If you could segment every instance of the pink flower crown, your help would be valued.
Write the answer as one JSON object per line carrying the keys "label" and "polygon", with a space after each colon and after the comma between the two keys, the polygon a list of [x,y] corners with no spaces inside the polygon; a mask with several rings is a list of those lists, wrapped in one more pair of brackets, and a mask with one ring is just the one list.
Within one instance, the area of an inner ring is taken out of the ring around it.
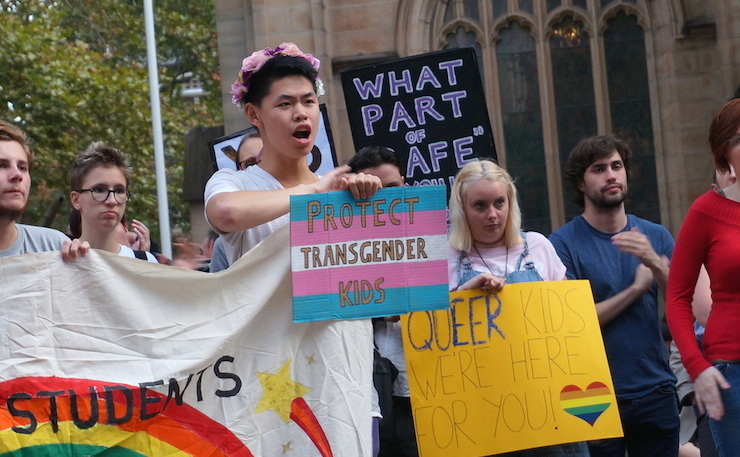
{"label": "pink flower crown", "polygon": [[[289,42],[285,42],[273,49],[267,48],[253,53],[248,57],[244,59],[237,79],[232,85],[230,93],[232,94],[232,102],[240,107],[244,105],[244,99],[248,91],[251,78],[253,74],[261,69],[267,61],[276,56],[291,56],[305,58],[318,73],[321,61],[310,54],[302,52],[294,43]],[[323,84],[321,78],[317,76],[315,82],[315,89],[318,96],[324,95]]]}

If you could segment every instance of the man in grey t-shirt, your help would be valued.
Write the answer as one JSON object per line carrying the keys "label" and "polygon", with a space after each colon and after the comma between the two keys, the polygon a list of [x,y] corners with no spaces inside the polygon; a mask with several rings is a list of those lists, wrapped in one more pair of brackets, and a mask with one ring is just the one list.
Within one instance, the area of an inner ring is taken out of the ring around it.
{"label": "man in grey t-shirt", "polygon": [[63,243],[70,240],[63,233],[49,228],[30,226],[15,223],[23,213],[27,206],[31,182],[30,171],[33,159],[33,154],[29,146],[30,140],[26,133],[17,127],[0,119],[0,257],[36,252],[58,250],[62,249]]}

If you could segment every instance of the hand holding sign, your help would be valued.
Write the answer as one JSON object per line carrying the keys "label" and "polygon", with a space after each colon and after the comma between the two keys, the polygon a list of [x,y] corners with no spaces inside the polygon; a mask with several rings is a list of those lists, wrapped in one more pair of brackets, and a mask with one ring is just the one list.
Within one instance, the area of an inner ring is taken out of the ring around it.
{"label": "hand holding sign", "polygon": [[[299,322],[332,319],[348,319],[397,315],[416,310],[447,308],[446,198],[443,187],[394,188],[379,190],[372,199],[354,199],[347,191],[291,197],[291,251],[294,321]],[[369,179],[366,184],[373,186]]]}
{"label": "hand holding sign", "polygon": [[347,182],[347,188],[355,199],[369,199],[383,186],[379,177],[362,173],[356,173],[358,174],[351,173],[346,176]]}

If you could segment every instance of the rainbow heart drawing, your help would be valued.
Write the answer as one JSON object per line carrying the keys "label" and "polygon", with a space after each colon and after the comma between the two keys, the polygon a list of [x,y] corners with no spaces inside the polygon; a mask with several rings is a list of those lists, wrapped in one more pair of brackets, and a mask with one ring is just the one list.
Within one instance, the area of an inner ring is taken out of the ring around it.
{"label": "rainbow heart drawing", "polygon": [[560,397],[560,403],[562,408],[568,413],[583,420],[592,426],[600,416],[612,403],[612,397],[610,389],[604,384],[600,382],[593,382],[584,390],[575,385],[567,385],[561,390]]}

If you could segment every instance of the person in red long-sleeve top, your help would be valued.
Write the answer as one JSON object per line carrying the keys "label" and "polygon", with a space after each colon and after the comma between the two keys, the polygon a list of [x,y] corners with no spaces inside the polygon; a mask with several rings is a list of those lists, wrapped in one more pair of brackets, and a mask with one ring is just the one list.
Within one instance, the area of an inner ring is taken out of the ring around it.
{"label": "person in red long-sleeve top", "polygon": [[[740,270],[740,182],[728,187],[705,193],[693,203],[681,228],[673,254],[666,301],[666,312],[671,333],[679,349],[685,366],[694,383],[696,406],[709,416],[712,433],[715,438],[720,457],[733,455],[740,447],[740,354],[740,282],[737,277]],[[740,98],[725,104],[715,115],[710,126],[709,141],[716,169],[721,173],[740,168]],[[706,267],[711,282],[712,308],[708,318],[701,349],[697,344],[694,332],[691,304],[695,286],[702,264]]]}

